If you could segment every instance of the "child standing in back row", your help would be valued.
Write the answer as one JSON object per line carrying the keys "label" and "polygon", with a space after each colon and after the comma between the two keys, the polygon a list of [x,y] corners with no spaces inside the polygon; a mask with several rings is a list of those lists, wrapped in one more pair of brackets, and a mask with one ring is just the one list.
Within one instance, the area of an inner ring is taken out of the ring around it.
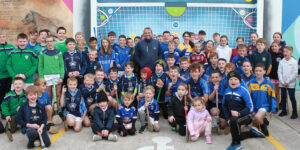
{"label": "child standing in back row", "polygon": [[292,57],[293,53],[293,47],[289,46],[285,46],[284,51],[284,59],[281,60],[279,64],[278,70],[279,86],[281,90],[281,99],[282,111],[279,115],[279,116],[283,116],[287,115],[286,108],[286,99],[288,93],[292,104],[293,112],[291,118],[291,119],[295,119],[298,118],[297,109],[297,102],[295,98],[296,78],[298,73],[297,70],[297,61]]}

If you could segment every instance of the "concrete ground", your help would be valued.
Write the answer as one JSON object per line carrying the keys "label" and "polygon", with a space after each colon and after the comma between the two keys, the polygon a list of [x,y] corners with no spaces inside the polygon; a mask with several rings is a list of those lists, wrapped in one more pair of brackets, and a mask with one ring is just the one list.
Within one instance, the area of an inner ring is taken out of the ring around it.
{"label": "concrete ground", "polygon": [[[50,149],[56,150],[60,149],[69,150],[67,149],[76,150],[95,149],[110,150],[110,149],[127,150],[178,150],[185,149],[190,150],[196,149],[211,150],[219,150],[226,149],[231,141],[231,136],[222,134],[218,135],[213,131],[213,144],[205,144],[205,137],[201,137],[198,141],[186,143],[185,138],[180,136],[177,133],[171,132],[171,129],[166,120],[161,118],[159,122],[161,126],[161,131],[157,133],[152,133],[145,131],[144,133],[133,136],[122,137],[118,136],[118,142],[113,142],[104,140],[95,142],[92,141],[92,132],[90,128],[83,128],[82,132],[76,133],[71,130],[65,132],[61,125],[56,128],[61,129],[59,133],[55,135],[50,135],[52,142]],[[276,116],[272,118],[270,128],[269,128],[271,136],[264,138],[255,138],[242,141],[243,149],[247,150],[267,150],[280,149],[295,150],[299,148],[300,134],[300,119],[290,120],[290,116],[280,117]],[[0,141],[1,149],[6,150],[19,150],[26,149],[28,139],[18,131],[17,133],[13,134],[14,138],[14,142],[10,142],[5,134],[0,134]],[[297,92],[296,97],[298,100],[298,108],[300,108],[300,92]],[[137,129],[139,129],[140,125],[137,121]],[[0,120],[4,123],[6,121]]]}

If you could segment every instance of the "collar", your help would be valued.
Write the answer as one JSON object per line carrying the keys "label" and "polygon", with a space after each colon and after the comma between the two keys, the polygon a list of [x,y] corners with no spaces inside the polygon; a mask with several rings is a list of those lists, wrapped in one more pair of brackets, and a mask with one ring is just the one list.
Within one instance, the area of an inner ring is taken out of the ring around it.
{"label": "collar", "polygon": [[156,70],[155,72],[156,76],[160,78],[164,73],[164,72],[163,70],[161,74],[156,73]]}
{"label": "collar", "polygon": [[78,90],[78,88],[76,88],[75,91],[74,95],[70,90],[69,88],[68,91],[71,95],[71,96],[75,96],[77,94]]}
{"label": "collar", "polygon": [[70,53],[68,50],[67,52],[72,56],[77,53],[77,52],[76,48],[73,53]]}
{"label": "collar", "polygon": [[130,78],[129,77],[129,75],[128,77],[125,72],[124,76],[125,78],[131,79],[132,78],[136,76],[134,74],[133,71],[130,77]]}

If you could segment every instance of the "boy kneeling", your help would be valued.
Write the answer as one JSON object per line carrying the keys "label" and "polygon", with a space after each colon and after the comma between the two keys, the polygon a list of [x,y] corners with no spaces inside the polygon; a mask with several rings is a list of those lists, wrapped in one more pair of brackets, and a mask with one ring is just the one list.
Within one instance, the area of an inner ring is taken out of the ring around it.
{"label": "boy kneeling", "polygon": [[41,104],[37,102],[37,98],[38,88],[35,86],[29,86],[26,90],[26,96],[28,100],[28,101],[22,104],[17,114],[17,123],[21,125],[23,134],[27,133],[26,134],[29,140],[27,147],[29,149],[30,149],[34,148],[35,144],[34,145],[35,141],[39,139],[39,134],[41,134],[42,139],[45,144],[46,147],[50,147],[51,143],[50,139],[47,133],[47,129],[45,126],[47,122],[47,113],[46,113],[44,105]]}

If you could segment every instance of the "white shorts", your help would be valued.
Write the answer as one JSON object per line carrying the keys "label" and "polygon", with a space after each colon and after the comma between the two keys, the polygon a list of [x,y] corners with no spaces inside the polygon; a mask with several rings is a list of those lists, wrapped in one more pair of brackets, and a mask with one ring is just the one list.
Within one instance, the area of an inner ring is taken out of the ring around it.
{"label": "white shorts", "polygon": [[82,118],[80,117],[75,116],[71,114],[66,115],[69,116],[70,116],[74,118],[75,120],[75,122],[82,122]]}
{"label": "white shorts", "polygon": [[[23,90],[24,89],[25,91],[27,87],[35,84],[31,83],[25,83]],[[11,90],[14,90],[13,85],[12,83],[11,86]]]}
{"label": "white shorts", "polygon": [[58,74],[52,74],[48,75],[44,75],[44,79],[45,79],[47,83],[46,82],[46,86],[52,86],[53,84],[53,80],[55,80],[55,85],[57,85],[60,78],[60,75]]}
{"label": "white shorts", "polygon": [[258,112],[261,111],[265,111],[263,112],[267,113],[267,110],[264,108],[260,108],[258,111]]}

